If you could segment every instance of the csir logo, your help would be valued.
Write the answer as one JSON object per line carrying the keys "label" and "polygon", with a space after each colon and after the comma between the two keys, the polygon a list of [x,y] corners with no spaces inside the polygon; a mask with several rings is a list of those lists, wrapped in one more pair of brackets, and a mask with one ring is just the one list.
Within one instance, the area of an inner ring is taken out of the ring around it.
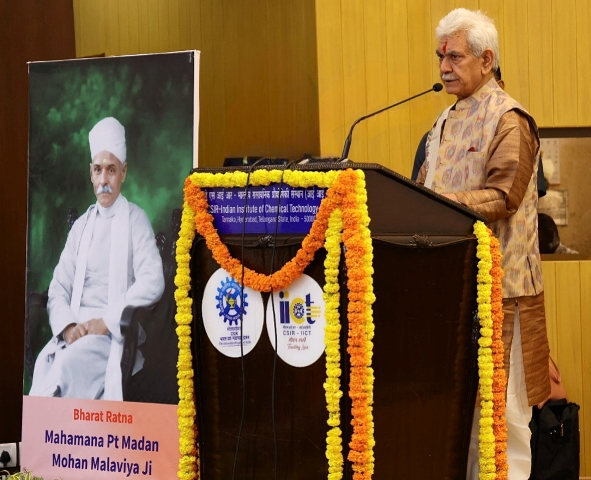
{"label": "csir logo", "polygon": [[[241,299],[241,286],[232,278],[226,277],[226,281],[222,280],[220,288],[217,288],[218,295],[216,295],[217,307],[219,312],[219,316],[223,316],[225,322],[226,322],[230,325],[235,324],[237,325],[241,315],[246,315],[245,307],[249,306],[245,299],[249,296],[245,293]],[[243,305],[240,304],[244,301]]]}
{"label": "csir logo", "polygon": [[321,312],[320,306],[313,305],[315,302],[311,300],[311,294],[305,294],[305,300],[299,297],[289,301],[289,291],[279,291],[280,304],[279,308],[280,312],[280,324],[288,324],[292,322],[298,324],[302,324],[306,321],[310,325],[314,324],[318,318]]}

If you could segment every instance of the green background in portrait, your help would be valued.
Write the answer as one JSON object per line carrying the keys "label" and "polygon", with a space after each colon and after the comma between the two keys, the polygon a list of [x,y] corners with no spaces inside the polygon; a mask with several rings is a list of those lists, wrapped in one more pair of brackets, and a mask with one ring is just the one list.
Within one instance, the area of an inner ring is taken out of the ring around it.
{"label": "green background in portrait", "polygon": [[[123,124],[126,131],[128,174],[121,193],[130,201],[140,206],[148,215],[155,233],[162,232],[169,236],[172,210],[182,206],[182,183],[192,167],[194,103],[194,52],[34,63],[29,65],[29,102],[30,106],[27,279],[27,294],[46,292],[69,231],[68,211],[76,207],[80,216],[96,201],[89,175],[90,155],[88,133],[95,123],[105,117],[113,116]],[[36,323],[34,357],[51,336],[47,320],[29,319]],[[29,391],[30,380],[25,373],[25,393]]]}

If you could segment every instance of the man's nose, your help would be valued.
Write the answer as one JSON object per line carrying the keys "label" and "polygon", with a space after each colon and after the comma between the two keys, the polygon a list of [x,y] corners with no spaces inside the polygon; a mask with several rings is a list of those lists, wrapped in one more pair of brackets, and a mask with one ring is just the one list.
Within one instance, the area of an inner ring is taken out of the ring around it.
{"label": "man's nose", "polygon": [[443,72],[450,72],[451,70],[451,63],[447,56],[442,56],[444,57],[440,59],[440,71]]}

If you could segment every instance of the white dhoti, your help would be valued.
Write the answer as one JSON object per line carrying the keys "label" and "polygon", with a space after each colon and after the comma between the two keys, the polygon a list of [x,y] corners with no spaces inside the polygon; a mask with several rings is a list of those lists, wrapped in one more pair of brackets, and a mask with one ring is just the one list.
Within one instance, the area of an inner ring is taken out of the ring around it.
{"label": "white dhoti", "polygon": [[[102,398],[105,386],[105,372],[111,347],[111,340],[109,335],[87,335],[68,345],[64,342],[47,345],[38,357],[35,367],[33,385],[29,395],[42,396],[55,396],[86,399],[98,399]],[[54,352],[50,352],[53,346]]]}
{"label": "white dhoti", "polygon": [[[509,376],[507,388],[506,421],[508,437],[507,446],[508,472],[508,480],[528,480],[531,472],[531,433],[529,426],[532,414],[532,407],[529,406],[528,401],[523,364],[519,316],[519,312],[517,308],[515,313],[514,334],[511,346]],[[480,405],[476,405],[474,414],[469,452],[467,474],[467,480],[478,480],[479,468],[478,460],[479,456],[478,449],[479,422],[480,416]]]}

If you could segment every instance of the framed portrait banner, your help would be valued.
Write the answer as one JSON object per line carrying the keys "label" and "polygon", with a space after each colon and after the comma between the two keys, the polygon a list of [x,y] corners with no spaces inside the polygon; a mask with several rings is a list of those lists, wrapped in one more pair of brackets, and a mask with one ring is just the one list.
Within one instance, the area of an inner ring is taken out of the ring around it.
{"label": "framed portrait banner", "polygon": [[36,476],[69,480],[112,479],[128,477],[176,478],[179,454],[177,416],[178,393],[176,367],[178,354],[174,301],[175,252],[180,224],[183,182],[192,167],[197,165],[199,51],[29,63],[29,153],[25,344],[21,465]]}

